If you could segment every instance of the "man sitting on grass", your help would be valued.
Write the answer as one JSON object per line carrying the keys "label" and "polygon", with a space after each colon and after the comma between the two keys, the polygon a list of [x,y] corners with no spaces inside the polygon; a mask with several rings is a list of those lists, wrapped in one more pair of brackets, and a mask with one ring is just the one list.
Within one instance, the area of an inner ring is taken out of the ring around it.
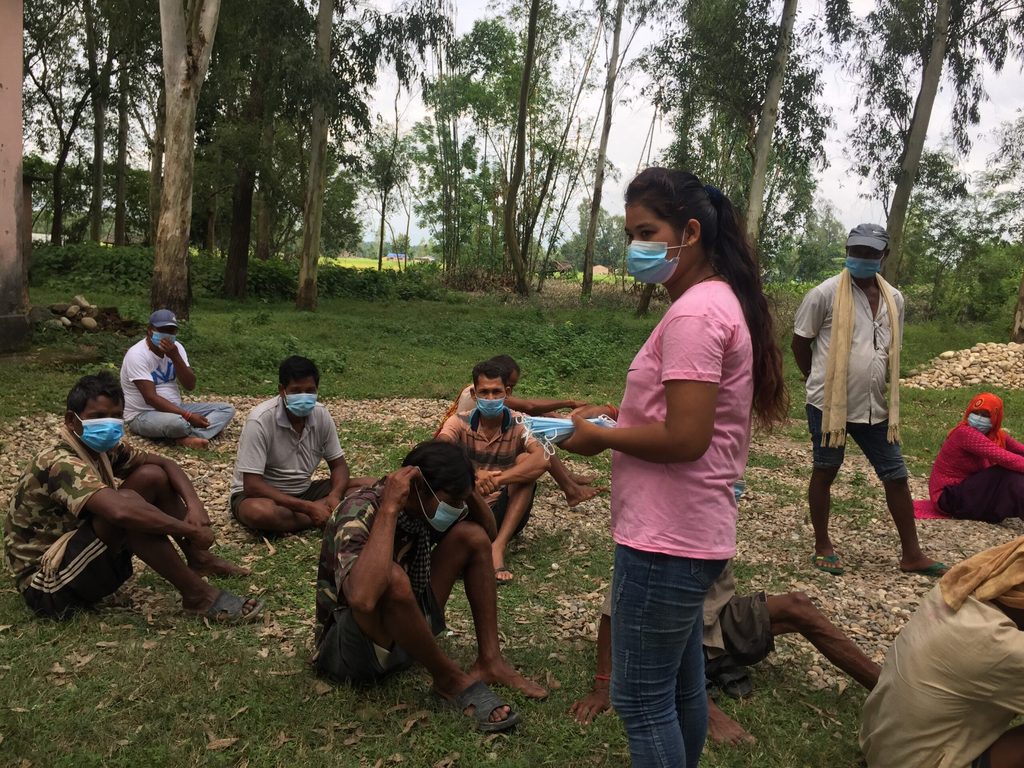
{"label": "man sitting on grass", "polygon": [[[521,377],[521,369],[516,360],[508,355],[498,355],[491,358],[486,362],[497,364],[507,370],[508,394],[505,399],[505,404],[512,412],[535,416],[558,416],[558,411],[565,409],[577,409],[590,405],[584,401],[549,399],[522,399],[514,396],[513,392]],[[601,490],[591,487],[594,477],[575,474],[569,471],[557,454],[549,458],[549,473],[565,496],[568,507],[574,507],[583,502],[596,497]],[[474,385],[467,385],[450,407],[445,416],[445,422],[450,416],[472,411],[477,407]],[[444,421],[435,436],[438,437]]]}
{"label": "man sitting on grass", "polygon": [[[316,401],[321,374],[312,360],[292,355],[279,366],[279,395],[252,408],[248,415],[240,437],[230,499],[230,511],[241,524],[258,531],[289,533],[322,526],[340,502],[349,483],[349,471],[333,420],[326,407]],[[330,479],[310,480],[321,461],[326,461],[330,471]]]}
{"label": "man sitting on grass", "polygon": [[195,402],[186,404],[182,401],[179,384],[189,391],[194,390],[197,380],[184,348],[177,340],[178,321],[172,310],[160,309],[151,314],[145,337],[130,348],[124,356],[120,373],[121,386],[125,394],[125,419],[128,429],[134,434],[153,439],[171,439],[183,446],[196,449],[207,448],[210,439],[221,433],[236,411],[230,404],[218,402],[205,403]]}
{"label": "man sitting on grass", "polygon": [[[432,676],[434,691],[459,711],[472,718],[481,731],[503,731],[513,727],[519,716],[487,687],[489,683],[515,688],[531,698],[545,698],[546,690],[518,673],[502,656],[498,640],[496,593],[489,542],[495,533],[492,514],[474,494],[474,469],[461,447],[438,440],[420,444],[404,458],[403,467],[376,484],[349,495],[325,525],[317,579],[315,654],[312,663],[321,674],[344,682],[373,683],[418,661]],[[461,577],[476,630],[477,658],[467,674],[438,647],[435,638],[445,629],[444,608],[455,583]]]}
{"label": "man sitting on grass", "polygon": [[[243,599],[206,583],[204,575],[244,575],[249,572],[210,553],[214,538],[207,513],[187,475],[171,460],[122,443],[124,396],[116,380],[106,373],[81,378],[71,389],[58,439],[34,456],[16,486],[4,529],[5,552],[18,589],[29,608],[41,616],[62,620],[80,609],[90,608],[115,591],[132,575],[132,555],[137,556],[179,591],[185,612],[217,621],[248,620],[258,615],[262,603]],[[169,538],[173,536],[185,557],[183,561]]]}
{"label": "man sitting on grass", "polygon": [[476,402],[474,409],[448,417],[436,437],[460,445],[466,450],[476,472],[476,492],[481,495],[493,512],[497,527],[497,534],[492,546],[495,579],[500,583],[511,581],[513,576],[505,564],[505,551],[510,540],[521,532],[528,522],[536,489],[536,480],[549,466],[542,447],[535,439],[526,444],[524,427],[516,422],[505,401],[509,391],[509,369],[491,360],[476,364],[472,372]]}
{"label": "man sitting on grass", "polygon": [[1024,547],[1024,536],[980,553],[954,566],[924,598],[887,653],[877,685],[864,704],[859,740],[868,768],[896,766],[938,766],[942,768],[1016,768],[1024,764],[1024,725],[1010,726],[1024,711]]}
{"label": "man sitting on grass", "polygon": [[[763,592],[742,596],[736,595],[732,568],[728,565],[706,595],[704,606],[703,644],[708,671],[728,657],[740,664],[754,664],[766,658],[774,649],[774,638],[781,634],[799,633],[809,640],[823,655],[869,690],[875,686],[879,675],[879,666],[866,657],[861,650],[820,612],[803,591],[779,595],[767,595]],[[578,722],[586,724],[610,707],[609,686],[611,667],[611,595],[610,591],[603,607],[599,626],[597,670],[593,687],[589,694],[572,705],[571,710]],[[716,743],[753,743],[754,738],[720,709],[708,695],[708,737]]]}

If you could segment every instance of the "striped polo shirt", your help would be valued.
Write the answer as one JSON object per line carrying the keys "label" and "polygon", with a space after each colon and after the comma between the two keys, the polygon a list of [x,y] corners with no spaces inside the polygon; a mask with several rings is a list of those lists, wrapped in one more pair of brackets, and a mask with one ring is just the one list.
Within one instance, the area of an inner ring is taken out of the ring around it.
{"label": "striped polo shirt", "polygon": [[[502,471],[512,466],[519,455],[526,451],[524,427],[515,421],[515,414],[507,408],[503,411],[501,427],[492,434],[486,434],[481,425],[480,413],[475,410],[462,412],[448,418],[438,433],[437,438],[459,444],[465,448],[475,470]],[[500,489],[486,498],[487,504],[493,504],[500,494]]]}

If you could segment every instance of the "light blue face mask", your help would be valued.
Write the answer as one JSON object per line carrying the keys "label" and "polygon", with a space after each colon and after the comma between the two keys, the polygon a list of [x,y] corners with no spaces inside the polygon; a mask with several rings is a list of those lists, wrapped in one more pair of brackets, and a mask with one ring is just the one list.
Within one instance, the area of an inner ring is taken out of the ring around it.
{"label": "light blue face mask", "polygon": [[976,413],[970,413],[967,418],[968,425],[981,432],[986,435],[991,431],[993,424],[990,418]]}
{"label": "light blue face mask", "polygon": [[850,256],[846,256],[845,266],[849,271],[852,277],[860,279],[865,279],[873,277],[880,271],[881,263],[881,259],[867,259]]}
{"label": "light blue face mask", "polygon": [[466,514],[468,508],[466,504],[459,508],[440,500],[422,474],[422,469],[420,474],[425,484],[438,503],[437,508],[432,518],[427,514],[418,487],[416,492],[425,518],[432,527],[439,532],[445,532],[456,522]]}
{"label": "light blue face mask", "polygon": [[173,345],[176,341],[176,334],[163,333],[153,330],[151,339],[152,343],[155,347],[160,347],[160,342],[164,339],[169,339]]}
{"label": "light blue face mask", "polygon": [[[633,240],[628,247],[626,270],[633,278],[639,282],[651,284],[663,283],[669,279],[674,273],[678,264],[678,257],[666,259],[669,244],[662,242],[640,241]],[[683,246],[673,246],[674,250]]]}
{"label": "light blue face mask", "polygon": [[501,415],[505,407],[505,398],[490,399],[478,398],[476,408],[482,417],[493,418]]}
{"label": "light blue face mask", "polygon": [[[555,446],[573,434],[575,429],[572,419],[563,418],[522,416],[517,418],[517,422],[523,425],[526,433],[525,439],[527,443],[532,439],[541,444],[546,456],[553,455]],[[616,426],[616,422],[608,416],[603,415],[586,420],[599,426],[612,428]]]}
{"label": "light blue face mask", "polygon": [[83,428],[81,439],[86,446],[98,453],[104,453],[114,448],[121,440],[124,433],[123,420],[116,418],[100,418],[83,420],[76,414]]}
{"label": "light blue face mask", "polygon": [[308,416],[313,410],[317,401],[317,393],[296,393],[296,394],[285,394],[286,407],[289,412],[300,418]]}

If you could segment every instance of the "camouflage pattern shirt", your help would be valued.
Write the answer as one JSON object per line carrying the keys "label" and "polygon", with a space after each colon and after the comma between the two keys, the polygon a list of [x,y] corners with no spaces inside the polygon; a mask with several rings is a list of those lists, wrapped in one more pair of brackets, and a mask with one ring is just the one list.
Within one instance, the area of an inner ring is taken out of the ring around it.
{"label": "camouflage pattern shirt", "polygon": [[[4,545],[8,564],[14,574],[18,591],[23,591],[39,567],[39,560],[51,545],[66,532],[78,528],[87,513],[84,506],[95,492],[107,487],[97,471],[78,456],[73,447],[60,439],[56,444],[40,452],[33,458],[15,487],[4,527]],[[122,442],[108,453],[115,476],[123,478],[145,461],[147,453]]]}
{"label": "camouflage pattern shirt", "polygon": [[[318,649],[324,635],[333,623],[334,609],[348,605],[342,586],[366,544],[376,515],[379,509],[384,487],[382,480],[373,486],[362,489],[346,498],[325,524],[317,578],[315,644]],[[409,573],[418,549],[422,544],[419,537],[397,524],[392,559]],[[430,534],[424,529],[422,535],[426,537],[426,545],[430,545]]]}

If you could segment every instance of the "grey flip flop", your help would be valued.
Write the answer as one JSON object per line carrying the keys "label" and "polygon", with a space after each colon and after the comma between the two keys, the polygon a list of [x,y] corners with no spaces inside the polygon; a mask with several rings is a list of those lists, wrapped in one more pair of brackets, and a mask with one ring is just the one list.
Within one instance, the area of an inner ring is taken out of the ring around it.
{"label": "grey flip flop", "polygon": [[496,709],[508,705],[483,682],[476,681],[465,689],[452,700],[442,699],[446,706],[456,710],[461,714],[465,714],[466,708],[473,707],[473,713],[465,716],[473,719],[475,726],[479,731],[487,733],[495,733],[507,731],[514,727],[518,721],[518,714],[510,709],[507,718],[496,722],[490,720],[491,713]]}

